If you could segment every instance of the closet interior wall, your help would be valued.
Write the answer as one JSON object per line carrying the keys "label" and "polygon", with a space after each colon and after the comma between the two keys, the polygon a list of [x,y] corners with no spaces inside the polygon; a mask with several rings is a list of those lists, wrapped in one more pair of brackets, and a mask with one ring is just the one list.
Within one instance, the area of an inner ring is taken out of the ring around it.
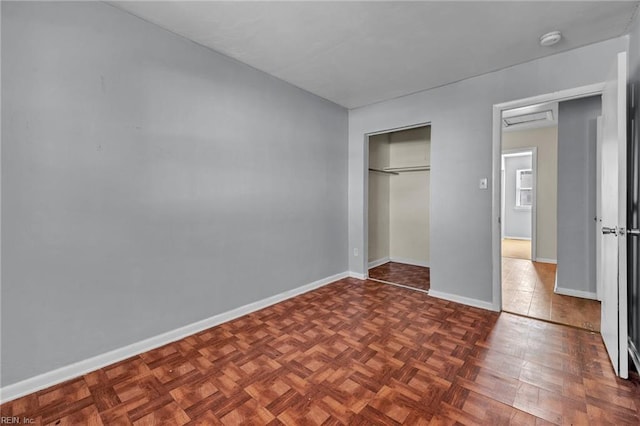
{"label": "closet interior wall", "polygon": [[[391,174],[376,172],[369,172],[368,232],[368,259],[370,267],[389,261],[390,255],[390,184]],[[390,166],[390,151],[389,134],[381,134],[369,137],[369,168],[381,170]]]}
{"label": "closet interior wall", "polygon": [[[396,174],[383,173],[376,171],[369,171],[369,230],[368,259],[370,268],[389,261],[429,267],[430,252],[429,247],[429,226],[430,170],[420,170],[418,171],[400,171]],[[423,166],[430,166],[430,126],[422,127],[373,136],[369,138],[369,168],[379,170]]]}

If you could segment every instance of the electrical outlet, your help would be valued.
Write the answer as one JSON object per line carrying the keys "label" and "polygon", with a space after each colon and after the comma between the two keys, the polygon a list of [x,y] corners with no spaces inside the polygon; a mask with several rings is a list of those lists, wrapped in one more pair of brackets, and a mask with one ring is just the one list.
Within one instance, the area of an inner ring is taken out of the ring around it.
{"label": "electrical outlet", "polygon": [[359,255],[359,251],[358,248],[354,248],[353,251],[354,256],[358,257],[357,256]]}

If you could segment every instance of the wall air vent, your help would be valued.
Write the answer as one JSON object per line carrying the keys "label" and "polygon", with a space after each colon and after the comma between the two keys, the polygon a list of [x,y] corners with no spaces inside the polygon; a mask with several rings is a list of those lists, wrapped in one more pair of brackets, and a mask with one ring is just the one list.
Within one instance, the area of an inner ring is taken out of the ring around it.
{"label": "wall air vent", "polygon": [[503,123],[505,127],[526,124],[534,122],[547,121],[553,122],[553,114],[551,110],[546,110],[548,111],[544,111],[521,115],[512,116],[508,117],[503,117]]}

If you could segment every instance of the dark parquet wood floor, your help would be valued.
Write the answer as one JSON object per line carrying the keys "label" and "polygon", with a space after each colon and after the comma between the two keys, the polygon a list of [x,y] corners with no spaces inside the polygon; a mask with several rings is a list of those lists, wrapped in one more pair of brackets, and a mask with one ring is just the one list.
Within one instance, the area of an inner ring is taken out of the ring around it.
{"label": "dark parquet wood floor", "polygon": [[640,425],[640,383],[615,378],[599,334],[504,313],[499,314],[433,298],[426,294],[375,282],[346,279],[72,380],[0,406],[2,416],[30,417],[38,424],[71,425],[197,425],[267,425],[386,425],[455,424],[484,425],[593,424]]}
{"label": "dark parquet wood floor", "polygon": [[369,270],[369,278],[407,286],[424,290],[429,290],[430,286],[430,268],[394,262],[388,262]]}

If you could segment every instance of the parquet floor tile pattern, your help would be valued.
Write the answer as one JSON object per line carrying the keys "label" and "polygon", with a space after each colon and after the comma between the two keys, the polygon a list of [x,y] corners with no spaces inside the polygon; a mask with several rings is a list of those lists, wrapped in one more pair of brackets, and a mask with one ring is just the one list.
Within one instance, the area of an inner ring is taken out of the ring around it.
{"label": "parquet floor tile pattern", "polygon": [[534,262],[530,260],[517,259],[502,257],[502,286],[503,310],[509,312],[582,328],[593,331],[600,331],[601,306],[600,301],[557,294],[554,291],[556,271],[556,264]]}
{"label": "parquet floor tile pattern", "polygon": [[615,378],[599,334],[508,314],[500,314],[437,299],[423,293],[370,281],[345,279],[56,386],[1,405],[1,415],[32,418],[35,424],[70,425],[343,425],[432,425],[451,424],[482,425],[595,424],[640,425],[640,383]]}
{"label": "parquet floor tile pattern", "polygon": [[368,270],[369,278],[403,285],[424,290],[429,290],[430,286],[430,268],[395,262],[388,262]]}

